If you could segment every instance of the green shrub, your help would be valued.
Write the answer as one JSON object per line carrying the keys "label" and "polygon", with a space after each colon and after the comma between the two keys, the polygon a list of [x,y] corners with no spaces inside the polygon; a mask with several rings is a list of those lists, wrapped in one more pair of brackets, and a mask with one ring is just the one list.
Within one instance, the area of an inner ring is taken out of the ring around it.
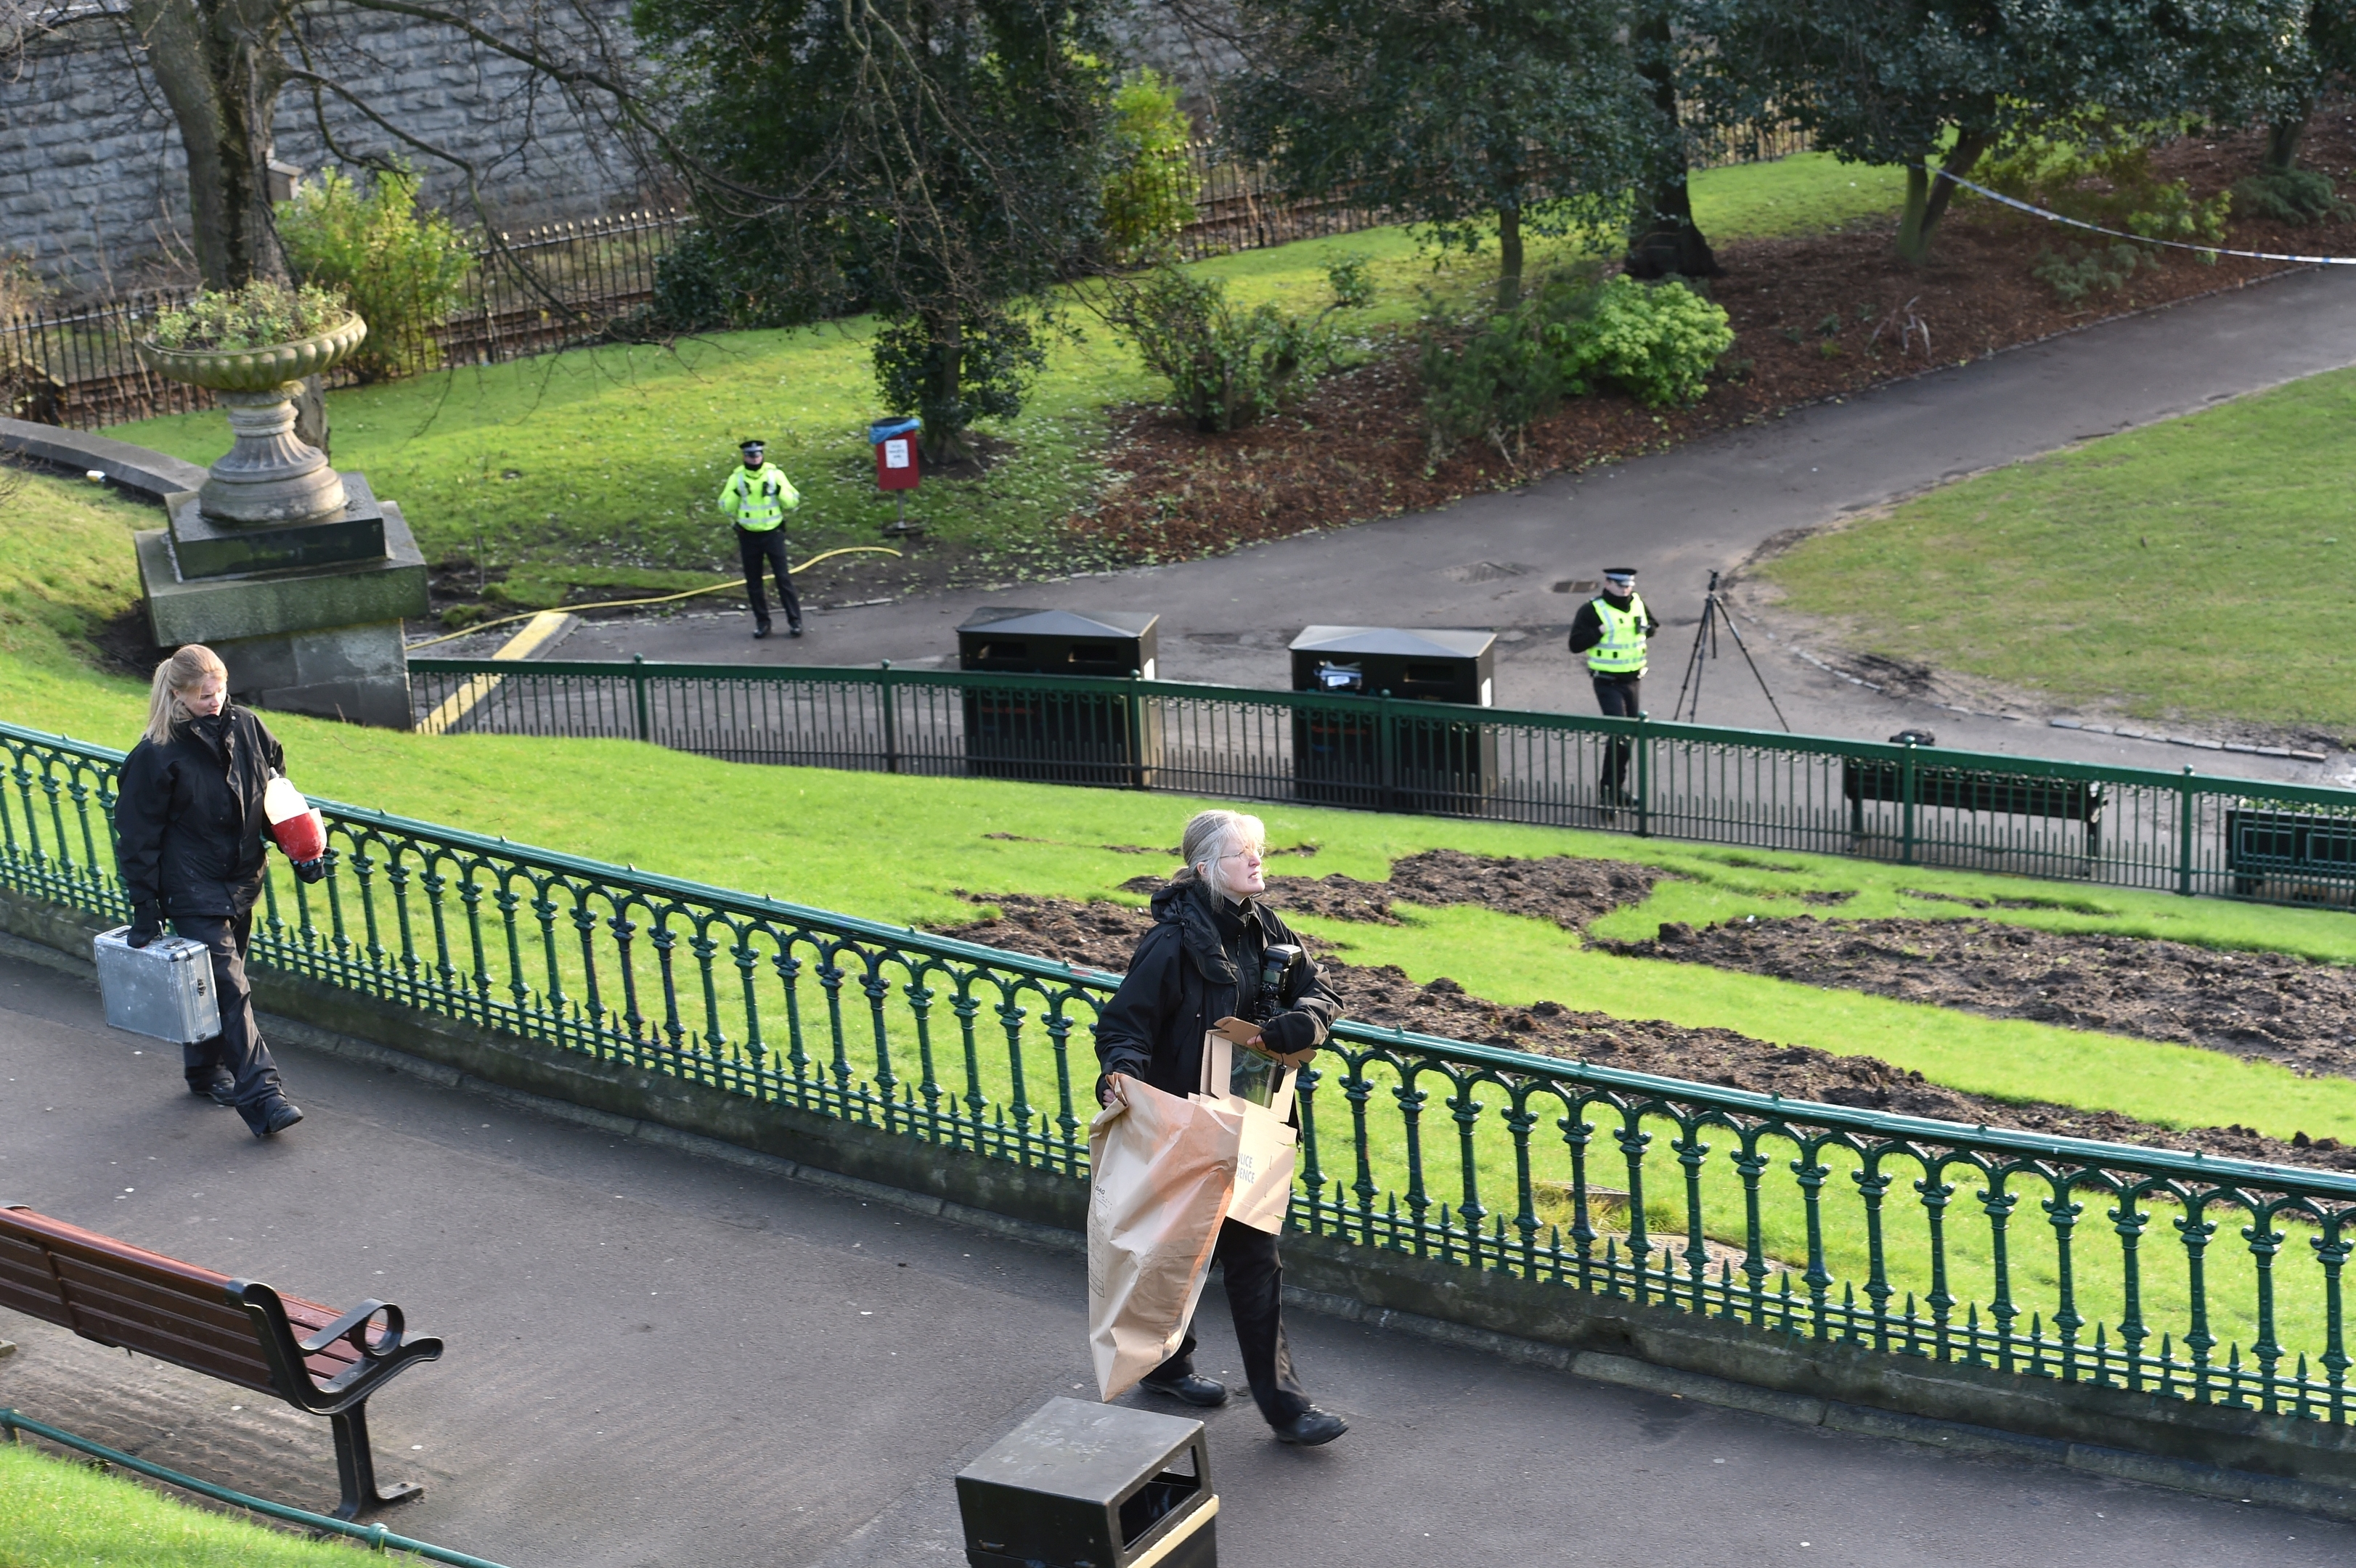
{"label": "green shrub", "polygon": [[1170,383],[1170,404],[1205,432],[1235,431],[1257,422],[1298,396],[1333,364],[1336,347],[1328,319],[1339,310],[1364,308],[1373,293],[1363,260],[1347,260],[1328,270],[1334,299],[1313,318],[1288,315],[1270,303],[1240,312],[1227,301],[1223,279],[1196,276],[1166,259],[1142,280],[1108,279],[1098,308],[1120,339],[1135,349],[1149,369]]}
{"label": "green shrub", "polygon": [[340,290],[369,325],[369,336],[349,362],[362,381],[379,381],[433,368],[441,363],[441,348],[433,333],[456,305],[471,261],[467,246],[444,216],[418,207],[419,178],[406,167],[379,172],[365,189],[333,167],[297,186],[292,199],[275,207],[276,226],[292,267],[304,281]]}
{"label": "green shrub", "polygon": [[343,322],[353,311],[340,292],[311,283],[294,289],[273,280],[257,279],[233,291],[219,293],[200,289],[188,304],[161,313],[153,334],[158,346],[175,349],[249,349],[300,340]]}
{"label": "green shrub", "polygon": [[2148,270],[2158,264],[2149,251],[2125,240],[2091,248],[2069,241],[2062,252],[2044,247],[2031,270],[2033,276],[2050,285],[2062,303],[2074,304],[2093,293],[2115,292],[2125,284],[2139,265]]}
{"label": "green shrub", "polygon": [[1428,332],[1420,363],[1430,459],[1435,463],[1465,439],[1485,439],[1512,463],[1517,454],[1521,432],[1565,400],[1610,381],[1649,407],[1665,407],[1691,401],[1706,390],[1706,375],[1735,340],[1726,312],[1677,281],[1645,283],[1622,274],[1599,286],[1589,274],[1574,273],[1550,279],[1511,311],[1496,314],[1454,347]]}
{"label": "green shrub", "polygon": [[1583,318],[1548,329],[1548,341],[1561,355],[1569,391],[1584,393],[1595,380],[1611,380],[1646,406],[1659,408],[1690,403],[1705,393],[1707,374],[1735,340],[1727,311],[1676,280],[1646,284],[1623,274],[1612,278],[1600,292]]}
{"label": "green shrub", "polygon": [[2291,225],[2342,220],[2356,212],[2356,207],[2339,197],[2330,177],[2312,169],[2266,170],[2236,182],[2231,193],[2237,208],[2257,218]]}
{"label": "green shrub", "polygon": [[1200,182],[1183,155],[1192,126],[1180,104],[1178,89],[1148,68],[1127,80],[1114,94],[1111,135],[1114,164],[1102,187],[1102,228],[1113,259],[1127,263],[1159,254],[1194,216]]}

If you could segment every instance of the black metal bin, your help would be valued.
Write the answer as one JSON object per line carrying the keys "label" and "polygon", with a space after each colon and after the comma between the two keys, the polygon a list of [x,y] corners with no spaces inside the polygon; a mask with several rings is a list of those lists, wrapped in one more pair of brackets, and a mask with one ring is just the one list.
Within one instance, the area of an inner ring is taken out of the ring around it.
{"label": "black metal bin", "polygon": [[956,1483],[969,1563],[978,1568],[1125,1568],[1150,1562],[1156,1568],[1215,1568],[1215,1519],[1218,1505],[1208,1474],[1204,1423],[1123,1407],[1056,1397],[958,1474]]}
{"label": "black metal bin", "polygon": [[[977,776],[1120,787],[1150,788],[1162,753],[1162,727],[1151,705],[1108,693],[1060,693],[1028,683],[1016,687],[968,688],[962,699],[969,769]],[[1083,613],[1016,608],[980,609],[958,629],[961,669],[1006,675],[1156,677],[1158,615],[1126,613]]]}
{"label": "black metal bin", "polygon": [[1494,731],[1484,724],[1385,718],[1374,701],[1358,710],[1356,701],[1382,697],[1481,707],[1493,706],[1494,633],[1484,630],[1446,630],[1319,625],[1307,627],[1290,645],[1293,689],[1351,699],[1352,707],[1296,709],[1292,724],[1296,793],[1301,800],[1357,807],[1477,814],[1495,790],[1497,770]]}

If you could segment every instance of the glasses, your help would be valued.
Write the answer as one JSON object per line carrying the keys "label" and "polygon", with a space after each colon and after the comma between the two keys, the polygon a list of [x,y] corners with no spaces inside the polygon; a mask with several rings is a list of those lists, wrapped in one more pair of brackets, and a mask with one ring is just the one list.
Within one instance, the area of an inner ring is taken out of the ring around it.
{"label": "glasses", "polygon": [[1218,863],[1232,859],[1246,859],[1256,861],[1263,861],[1265,857],[1263,851],[1256,849],[1239,849],[1215,858]]}

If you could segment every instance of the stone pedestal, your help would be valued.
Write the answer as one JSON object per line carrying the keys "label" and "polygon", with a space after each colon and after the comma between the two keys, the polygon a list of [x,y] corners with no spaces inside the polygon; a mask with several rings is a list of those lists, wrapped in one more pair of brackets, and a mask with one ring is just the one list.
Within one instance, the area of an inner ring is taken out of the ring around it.
{"label": "stone pedestal", "polygon": [[224,658],[233,697],[257,707],[405,730],[413,723],[402,621],[428,613],[428,569],[397,506],[375,499],[362,475],[339,475],[344,503],[328,515],[270,527],[233,523],[205,516],[197,491],[166,496],[169,528],[134,536],[151,634],[160,647],[203,642]]}

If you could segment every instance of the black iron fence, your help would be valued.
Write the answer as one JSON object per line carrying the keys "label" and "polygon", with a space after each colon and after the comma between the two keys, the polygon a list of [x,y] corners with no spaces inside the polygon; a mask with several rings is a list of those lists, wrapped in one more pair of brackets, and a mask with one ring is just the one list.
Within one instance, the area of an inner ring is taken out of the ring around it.
{"label": "black iron fence", "polygon": [[2356,885],[2356,791],[1762,731],[1369,698],[1119,679],[900,670],[416,658],[410,665],[419,727],[425,731],[633,738],[724,760],[939,775],[981,776],[1462,816],[2001,871],[2144,889],[2285,902],[2348,902]]}
{"label": "black iron fence", "polygon": [[[2353,1411],[2342,1277],[2356,1240],[2356,1177],[1813,1104],[1345,1021],[1299,1083],[1301,1167],[1290,1228],[1464,1269],[1469,1290],[1489,1275],[1706,1317],[1790,1341],[1836,1342],[1915,1364],[1961,1365],[2316,1424],[2276,1430],[2311,1435],[2346,1424]],[[273,855],[253,933],[253,963],[362,996],[742,1097],[751,1116],[781,1106],[1076,1179],[1087,1174],[1092,1026],[1118,976],[323,801],[330,844],[325,881],[306,887]],[[112,820],[122,753],[0,723],[0,891],[112,923],[129,913],[113,862]],[[868,744],[896,686],[865,684],[870,726],[810,736],[815,744]],[[1653,744],[1767,753],[1759,738],[1721,731]],[[948,725],[977,701],[1036,688],[946,686]],[[1162,701],[1163,692],[1095,682],[1068,700]],[[830,680],[847,715],[858,682]]]}

